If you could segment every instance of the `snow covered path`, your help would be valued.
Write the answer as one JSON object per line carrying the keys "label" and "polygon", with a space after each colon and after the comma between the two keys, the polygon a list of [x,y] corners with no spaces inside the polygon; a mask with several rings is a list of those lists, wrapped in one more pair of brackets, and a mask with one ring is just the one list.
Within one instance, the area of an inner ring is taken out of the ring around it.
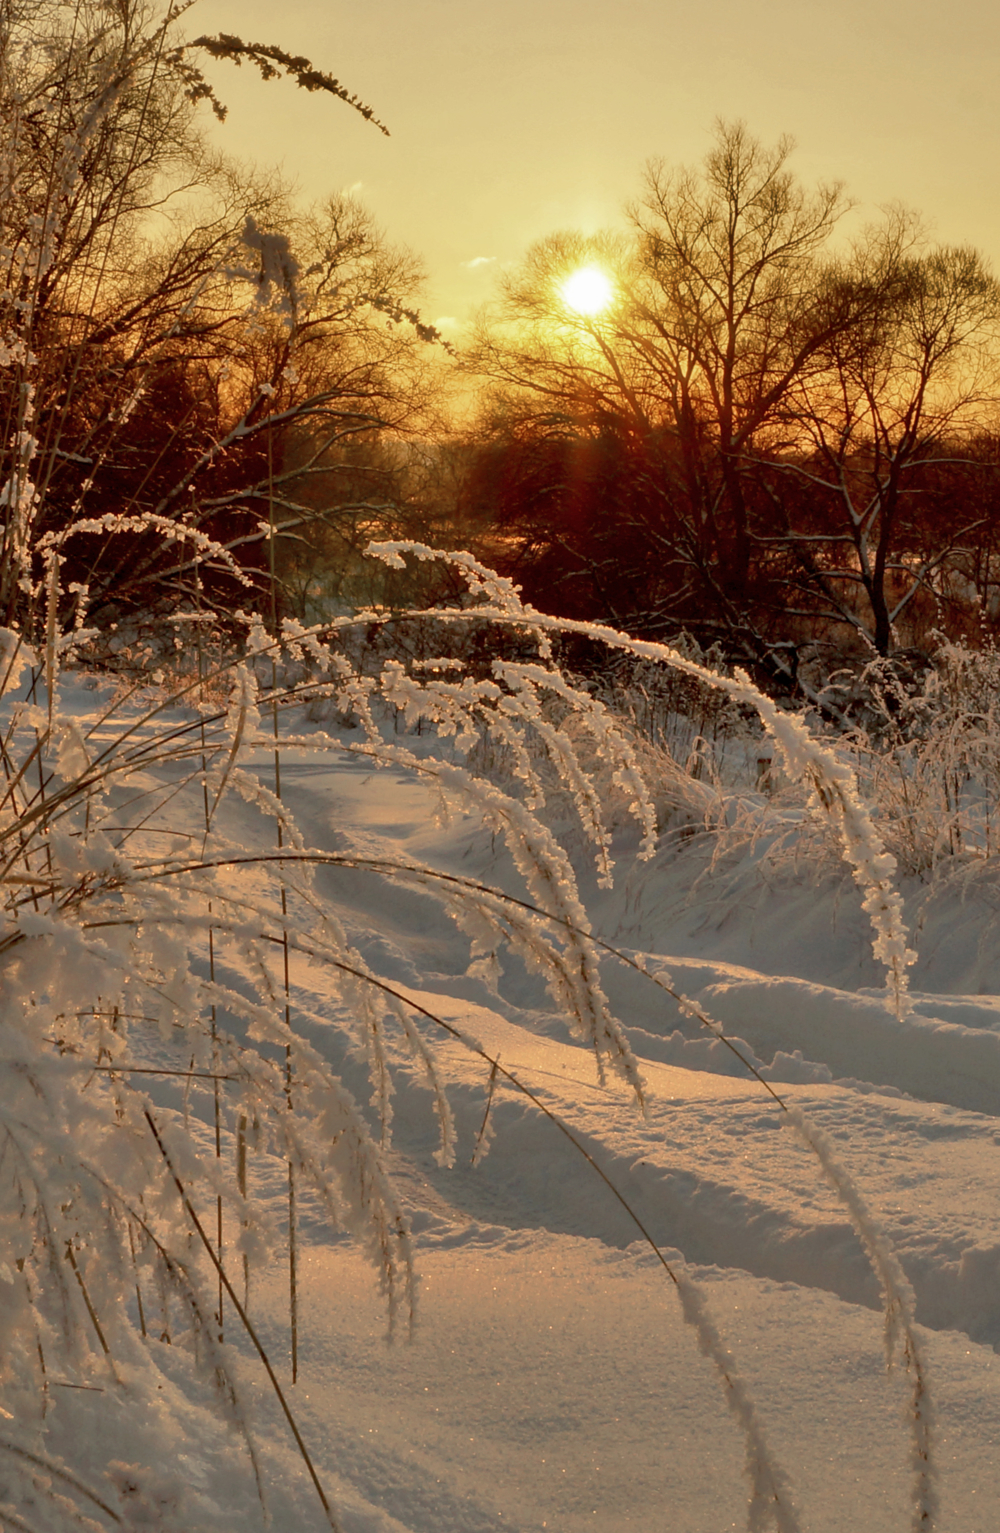
{"label": "snow covered path", "polygon": [[[315,867],[314,893],[377,974],[425,1013],[418,1027],[436,1051],[458,1131],[455,1165],[442,1168],[432,1089],[406,1049],[388,1039],[396,1090],[389,1167],[413,1228],[420,1285],[416,1334],[386,1344],[386,1312],[370,1267],[300,1188],[300,1380],[290,1385],[287,1274],[280,1259],[251,1282],[249,1310],[277,1366],[344,1533],[723,1532],[747,1527],[745,1443],[668,1277],[627,1212],[548,1114],[567,1124],[673,1263],[701,1281],[735,1375],[750,1384],[773,1454],[791,1475],[801,1530],[820,1533],[907,1533],[911,1517],[906,1375],[886,1375],[879,1289],[844,1209],[767,1090],[660,986],[608,953],[601,979],[640,1063],[649,1099],[644,1116],[619,1082],[603,1083],[535,974],[505,953],[500,975],[470,963],[470,942],[429,887],[346,864],[352,858],[420,866],[523,894],[507,853],[472,817],[445,818],[427,780],[350,752],[356,731],[282,753],[283,792],[308,846],[343,861]],[[825,1130],[895,1246],[914,1290],[936,1408],[942,1533],[995,1533],[1000,1523],[1000,1111],[1000,965],[992,958],[991,912],[953,898],[926,922],[913,1013],[904,1025],[886,1011],[857,894],[848,880],[761,877],[752,846],[715,878],[684,844],[663,842],[652,863],[634,864],[635,831],[622,829],[617,887],[604,892],[577,858],[596,933],[707,1010],[781,1096]],[[165,1458],[188,1471],[204,1533],[264,1528],[244,1450],[224,1437],[211,1391],[194,1380],[186,1349],[153,1343],[163,1383],[146,1395],[144,1431],[161,1420]],[[248,1402],[277,1533],[316,1533],[326,1525],[263,1372],[230,1313],[225,1337]],[[324,964],[293,950],[289,972],[292,1024],[367,1105],[369,1071],[351,1038],[348,1004]],[[94,1382],[67,1384],[46,1429],[97,1460],[114,1425],[116,1459],[139,1459],[128,1405]],[[283,1240],[287,1165],[262,1152],[249,1155],[250,1194]],[[219,845],[274,851],[274,829],[249,798],[226,801]],[[435,1016],[474,1040],[536,1097],[496,1081],[489,1156],[471,1164],[489,1093],[489,1063],[430,1022]],[[186,1106],[210,1167],[216,1144],[206,1110],[166,1078],[147,1087],[158,1111]],[[184,856],[203,804],[165,797],[171,827],[148,827],[152,856],[172,833]],[[237,941],[214,952],[218,981],[246,993],[248,949]],[[232,897],[264,891],[269,872],[241,865],[221,874]],[[172,768],[142,767],[128,790],[159,798]],[[176,1065],[168,1032],[136,1036],[155,1065]],[[307,938],[314,916],[290,894],[290,916]],[[274,758],[262,746],[254,763],[268,785]],[[575,857],[579,849],[564,821],[550,827]],[[82,689],[71,700],[84,721],[95,703]],[[247,1025],[219,1010],[223,1029]]]}
{"label": "snow covered path", "polygon": [[[392,1166],[412,1211],[423,1290],[416,1340],[386,1349],[380,1301],[358,1256],[306,1222],[303,1368],[296,1405],[343,1497],[349,1533],[476,1533],[488,1529],[678,1528],[695,1533],[744,1525],[742,1446],[667,1280],[618,1204],[538,1108],[506,1088],[492,1107],[497,1139],[480,1167],[468,1163],[485,1104],[486,1067],[456,1043],[442,1044],[459,1133],[458,1166],[440,1170],[429,1090],[413,1075],[397,1095]],[[908,1450],[898,1380],[885,1378],[877,1287],[843,1211],[759,1084],[735,1076],[732,1059],[636,974],[609,966],[606,984],[641,1061],[652,1099],[646,1120],[614,1089],[597,1085],[592,1060],[547,1013],[537,984],[512,964],[496,995],[466,974],[467,944],[425,897],[354,871],[329,870],[319,880],[368,958],[422,1006],[477,1037],[572,1126],[666,1250],[683,1256],[704,1279],[737,1368],[753,1383],[774,1451],[791,1472],[804,1527],[820,1532],[905,1529]],[[938,1403],[943,1530],[991,1533],[1000,1501],[1000,1151],[1000,1021],[994,997],[922,996],[904,1028],[887,1015],[879,998],[729,964],[725,956],[672,958],[668,933],[653,960],[746,1044],[776,1084],[826,1129],[896,1244],[917,1294]],[[428,789],[393,772],[308,758],[284,766],[287,792],[310,843],[412,861],[503,883],[503,859],[460,823],[441,829]],[[339,1045],[321,971],[303,961],[293,966],[294,999],[312,1019],[306,1030],[336,1058]],[[279,1356],[283,1346],[283,1277],[275,1271],[254,1300]],[[346,1059],[350,1084],[363,1096],[363,1071]]]}
{"label": "snow covered path", "polygon": [[[318,1247],[307,1254],[302,1373],[293,1402],[324,1462],[354,1495],[343,1499],[347,1532],[484,1533],[488,1530],[684,1529],[686,1533],[712,1533],[745,1527],[744,1444],[724,1410],[715,1376],[685,1329],[671,1287],[638,1250],[614,1251],[596,1241],[467,1225],[422,1250],[421,1320],[415,1341],[386,1347],[382,1312],[368,1272],[351,1252]],[[752,1383],[775,1451],[792,1474],[804,1527],[822,1533],[906,1529],[908,1443],[902,1420],[903,1390],[885,1377],[880,1317],[804,1286],[771,1282],[721,1268],[698,1271],[741,1371]],[[994,1352],[946,1331],[928,1340],[939,1412],[944,1528],[991,1533],[1000,1499],[1000,1372]],[[259,1300],[274,1318],[271,1339],[280,1346],[281,1278],[277,1274]],[[370,1514],[372,1502],[390,1515],[383,1521]]]}

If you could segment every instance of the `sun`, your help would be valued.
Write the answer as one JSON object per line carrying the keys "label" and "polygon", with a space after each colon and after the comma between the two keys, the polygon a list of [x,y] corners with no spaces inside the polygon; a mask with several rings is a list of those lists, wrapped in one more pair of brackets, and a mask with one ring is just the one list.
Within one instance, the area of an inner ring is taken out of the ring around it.
{"label": "sun", "polygon": [[605,273],[596,267],[589,266],[575,270],[560,286],[560,295],[565,305],[576,313],[586,316],[596,315],[609,306],[614,294],[613,285]]}

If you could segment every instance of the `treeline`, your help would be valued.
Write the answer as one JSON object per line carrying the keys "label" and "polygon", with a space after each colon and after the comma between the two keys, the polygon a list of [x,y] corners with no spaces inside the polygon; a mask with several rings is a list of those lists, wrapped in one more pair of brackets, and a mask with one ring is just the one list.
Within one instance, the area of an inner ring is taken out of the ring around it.
{"label": "treeline", "polygon": [[[644,199],[629,210],[630,233],[614,238],[553,237],[533,250],[483,320],[468,364],[488,380],[487,403],[465,486],[466,510],[480,522],[498,564],[524,581],[528,595],[575,616],[605,615],[631,631],[661,636],[685,627],[705,642],[721,641],[730,656],[792,681],[804,656],[890,650],[924,643],[934,627],[970,631],[996,619],[999,604],[997,406],[1000,401],[1000,291],[984,260],[970,248],[928,247],[916,219],[895,208],[850,241],[836,236],[849,205],[839,185],[806,192],[787,171],[788,140],[766,149],[740,125],[719,124],[714,146],[698,172],[649,167]],[[575,312],[560,290],[565,274],[588,265],[609,274],[612,300],[593,314]]]}
{"label": "treeline", "polygon": [[[362,550],[373,536],[465,544],[520,583],[536,605],[662,638],[684,630],[776,681],[796,685],[805,665],[926,645],[933,630],[976,634],[1000,615],[997,539],[1000,290],[982,258],[970,249],[929,245],[916,219],[896,209],[848,239],[842,187],[803,188],[788,170],[789,141],[766,148],[741,125],[720,124],[703,166],[690,172],[652,165],[623,232],[596,238],[557,234],[534,248],[481,317],[473,342],[456,358],[419,316],[419,264],[383,239],[364,210],[344,197],[304,214],[273,179],[251,174],[207,147],[198,114],[223,109],[202,67],[206,56],[250,64],[341,99],[371,119],[371,110],[303,60],[231,37],[183,40],[175,12],[130,1],[0,0],[0,502],[0,622],[40,632],[55,571],[63,610],[102,627],[184,606],[255,607],[316,619],[343,601],[406,599],[383,569],[366,579]],[[588,266],[606,275],[608,302],[574,307],[565,279]],[[478,399],[471,427],[448,422],[453,380]]]}

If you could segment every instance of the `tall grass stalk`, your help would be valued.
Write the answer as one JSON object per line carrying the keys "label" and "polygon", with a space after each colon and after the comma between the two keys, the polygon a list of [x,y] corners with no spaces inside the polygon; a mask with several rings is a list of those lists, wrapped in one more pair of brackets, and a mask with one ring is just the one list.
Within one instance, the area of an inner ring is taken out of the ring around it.
{"label": "tall grass stalk", "polygon": [[[196,677],[127,718],[105,713],[76,741],[61,711],[53,667],[53,705],[43,710],[12,700],[5,749],[10,817],[4,834],[8,925],[0,949],[14,961],[36,1073],[65,1094],[75,1142],[90,1145],[100,1097],[80,1098],[45,1037],[59,1036],[64,1057],[102,1063],[117,1118],[137,1143],[131,1186],[79,1167],[76,1199],[96,1206],[90,1215],[111,1250],[122,1213],[131,1245],[160,1262],[167,1288],[197,1316],[197,1276],[137,1205],[164,1176],[189,1160],[179,1124],[153,1114],[170,1159],[150,1160],[139,1131],[152,1107],[143,1095],[131,1043],[136,1013],[163,1019],[182,1040],[189,1090],[204,1079],[237,1137],[237,1172],[227,1195],[243,1224],[253,1220],[246,1179],[247,1124],[264,1121],[270,1142],[358,1237],[380,1271],[392,1315],[413,1305],[408,1229],[381,1161],[389,1134],[389,1069],[380,1038],[391,1020],[430,1077],[439,1114],[442,1162],[454,1157],[453,1132],[440,1067],[408,1017],[413,1011],[476,1048],[494,1079],[540,1099],[499,1060],[396,989],[362,961],[311,886],[311,868],[327,862],[374,871],[443,893],[445,906],[471,934],[473,957],[507,946],[542,972],[555,1003],[593,1053],[599,1069],[619,1076],[641,1106],[645,1091],[627,1040],[608,1008],[600,977],[602,953],[622,959],[592,931],[568,856],[537,815],[557,781],[568,794],[602,880],[612,877],[605,807],[579,740],[618,784],[643,832],[640,855],[654,851],[651,805],[627,739],[604,709],[560,675],[550,652],[561,625],[528,610],[491,573],[467,566],[479,605],[435,616],[461,643],[471,624],[528,637],[537,658],[498,656],[491,675],[444,682],[440,664],[405,672],[394,657],[372,676],[348,661],[352,633],[386,619],[370,613],[311,630],[286,622],[280,642],[251,625],[248,656]],[[254,667],[267,666],[272,737],[279,773],[281,742],[340,750],[337,739],[281,733],[280,711],[318,701],[355,717],[365,733],[354,753],[428,774],[505,839],[525,891],[521,897],[425,868],[312,850],[302,843],[282,798],[262,785],[247,762],[260,737]],[[306,954],[336,977],[367,1054],[381,1121],[378,1143],[324,1060],[296,1029],[290,1001],[289,954]],[[922,1427],[921,1527],[932,1526],[926,1382],[912,1323],[912,1298],[863,1199],[812,1128],[794,1120],[845,1205],[882,1282],[887,1312],[915,1381],[913,1421]],[[727,1400],[744,1425],[750,1481],[750,1526],[796,1527],[794,1508],[782,1473],[768,1455],[758,1415],[729,1361],[721,1372]],[[52,996],[38,1018],[30,998],[38,961],[61,945],[78,949],[103,1003],[84,1009]],[[268,851],[227,839],[227,804],[235,792],[276,821],[278,845]],[[494,727],[518,766],[513,791],[469,769],[483,731]],[[382,729],[380,712],[426,719],[441,737],[444,753],[416,756]],[[247,989],[221,983],[213,961],[205,978],[191,968],[190,943],[210,941],[241,954]],[[717,1369],[726,1352],[687,1276],[671,1272],[685,1315]],[[79,1271],[110,1349],[114,1265],[84,1271]],[[207,833],[200,854],[156,851],[152,836],[182,828],[195,803]],[[800,725],[785,756],[811,782],[828,763]],[[274,874],[269,894],[246,895],[226,881],[226,869],[251,865]],[[12,688],[31,652],[10,634],[5,655]],[[176,711],[226,683],[231,691],[227,708]],[[234,1293],[216,1239],[207,1254],[230,1302]],[[282,684],[278,654],[313,673],[302,682]],[[44,791],[23,791],[27,761],[41,769]],[[221,1007],[248,1033],[244,1040],[217,1025]],[[199,1175],[183,1176],[187,1224]],[[218,1335],[206,1317],[195,1324],[205,1346]],[[121,1020],[117,1031],[101,1027],[110,1001]],[[280,953],[280,975],[272,978],[269,949]],[[36,1206],[61,1229],[46,1200]],[[764,1083],[784,1114],[786,1100]],[[282,1067],[260,1050],[280,1050]]]}
{"label": "tall grass stalk", "polygon": [[[294,1162],[289,1158],[287,1169],[289,1319],[292,1383],[297,1382],[299,1341],[298,1320],[299,1299],[296,1176]],[[272,634],[277,645],[279,641],[276,559],[277,532],[275,514],[274,487],[273,433],[270,427],[267,432],[267,459],[269,530],[269,567]],[[282,804],[280,737],[278,715],[277,648],[272,648],[271,668],[272,718],[274,745],[274,790],[277,803]],[[291,1032],[289,956],[287,928],[287,890],[282,877],[280,889],[282,917],[282,949],[286,1028]],[[287,1045],[285,1055],[286,1095],[289,1112],[293,1111],[293,1067],[291,1046]],[[278,849],[283,847],[282,816],[278,815],[275,820]]]}

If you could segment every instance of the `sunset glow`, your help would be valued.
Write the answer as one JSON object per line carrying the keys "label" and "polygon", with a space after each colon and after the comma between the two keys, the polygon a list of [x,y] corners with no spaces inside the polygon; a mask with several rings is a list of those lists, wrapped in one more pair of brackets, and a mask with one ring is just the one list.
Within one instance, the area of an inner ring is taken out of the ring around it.
{"label": "sunset glow", "polygon": [[560,294],[564,304],[576,313],[587,316],[595,315],[607,308],[612,299],[614,291],[611,280],[597,267],[584,267],[573,272],[561,285]]}

